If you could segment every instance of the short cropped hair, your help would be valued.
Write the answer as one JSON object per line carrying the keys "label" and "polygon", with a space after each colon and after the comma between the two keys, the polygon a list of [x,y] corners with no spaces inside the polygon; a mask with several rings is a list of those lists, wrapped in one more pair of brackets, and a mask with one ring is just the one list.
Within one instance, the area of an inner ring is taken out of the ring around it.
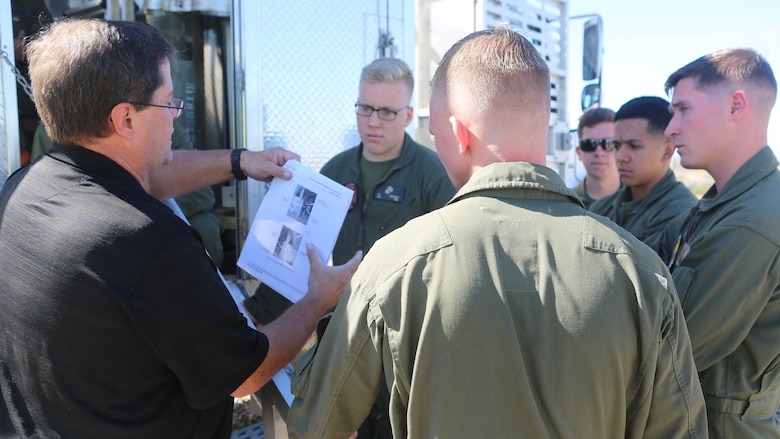
{"label": "short cropped hair", "polygon": [[653,96],[644,96],[632,99],[621,106],[615,114],[614,121],[616,122],[622,119],[634,119],[632,118],[644,119],[648,121],[647,132],[653,134],[663,134],[668,124],[672,117],[669,107],[669,102],[662,98]]}
{"label": "short cropped hair", "polygon": [[414,91],[414,80],[413,75],[407,63],[400,59],[389,57],[385,57],[376,59],[364,67],[361,74],[360,83],[376,84],[379,83],[392,83],[401,82],[408,86],[410,93]]}
{"label": "short cropped hair", "polygon": [[497,111],[521,111],[529,114],[544,111],[549,118],[550,101],[550,75],[548,66],[531,42],[507,24],[500,24],[494,29],[475,32],[465,37],[453,45],[445,54],[436,70],[431,83],[433,93],[440,93],[449,101],[456,95],[468,99],[469,104],[476,113],[484,115]]}
{"label": "short cropped hair", "polygon": [[669,76],[665,84],[665,90],[668,95],[681,79],[692,78],[697,89],[705,90],[727,83],[736,85],[745,84],[750,84],[768,92],[761,95],[771,98],[768,102],[770,108],[775,103],[777,92],[777,83],[771,67],[765,58],[752,49],[742,48],[733,48],[719,51],[703,56],[682,67]]}
{"label": "short cropped hair", "polygon": [[164,81],[160,69],[162,63],[173,58],[176,50],[159,31],[144,23],[124,21],[107,21],[99,19],[59,19],[41,31],[25,48],[36,107],[50,137],[55,143],[77,145],[87,139],[107,137],[110,133],[109,122],[110,113],[117,104],[124,102],[148,102]]}
{"label": "short cropped hair", "polygon": [[608,122],[614,122],[615,116],[615,112],[608,108],[599,107],[586,110],[579,119],[577,131],[579,139],[582,139],[583,135],[582,133],[584,128],[591,128],[601,123]]}

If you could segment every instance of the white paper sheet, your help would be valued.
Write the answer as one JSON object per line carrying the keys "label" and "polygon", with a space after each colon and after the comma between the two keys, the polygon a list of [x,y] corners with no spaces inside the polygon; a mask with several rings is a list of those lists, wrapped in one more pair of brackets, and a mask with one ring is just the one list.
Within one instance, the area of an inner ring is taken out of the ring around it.
{"label": "white paper sheet", "polygon": [[310,266],[306,252],[306,244],[311,243],[317,248],[322,262],[327,264],[353,196],[352,190],[316,172],[296,161],[289,161],[284,165],[293,173],[290,180],[275,178],[260,205],[238,260],[237,265],[293,302],[300,300],[307,292]]}

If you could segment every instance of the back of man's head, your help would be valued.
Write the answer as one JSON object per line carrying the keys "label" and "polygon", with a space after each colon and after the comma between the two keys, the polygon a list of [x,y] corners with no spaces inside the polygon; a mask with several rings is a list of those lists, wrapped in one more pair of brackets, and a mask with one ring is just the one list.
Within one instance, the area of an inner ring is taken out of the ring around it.
{"label": "back of man's head", "polygon": [[615,122],[625,119],[644,119],[648,121],[647,132],[653,134],[663,134],[668,124],[672,117],[669,107],[669,102],[659,97],[649,96],[644,96],[632,99],[621,106],[615,114],[614,119]]}
{"label": "back of man's head", "polygon": [[768,114],[775,102],[777,93],[777,83],[771,67],[765,58],[752,49],[742,48],[734,48],[721,50],[701,57],[684,66],[669,76],[665,84],[665,91],[669,94],[680,81],[687,78],[693,79],[695,85],[698,90],[704,91],[723,86],[729,86],[733,88],[752,88],[755,92],[750,96],[754,103],[759,104]]}
{"label": "back of man's head", "polygon": [[389,57],[385,57],[376,59],[364,67],[361,74],[360,83],[376,84],[379,83],[392,83],[401,82],[407,85],[411,94],[414,88],[414,80],[413,75],[408,65],[401,59]]}
{"label": "back of man's head", "polygon": [[592,108],[584,112],[579,119],[578,126],[578,138],[583,139],[583,128],[592,128],[600,123],[609,122],[614,122],[615,112],[608,108],[598,107],[596,108]]}
{"label": "back of man's head", "polygon": [[[513,111],[524,109],[530,113],[541,106],[544,113],[549,114],[550,98],[549,68],[532,43],[506,25],[500,25],[494,29],[475,32],[460,40],[444,55],[432,79],[432,90],[441,92],[451,102],[460,98],[471,102],[474,110],[482,114],[506,110]],[[529,104],[533,104],[535,109],[524,107]]]}
{"label": "back of man's head", "polygon": [[507,25],[500,25],[494,29],[475,32],[459,41],[447,51],[438,66],[431,82],[431,111],[448,113],[461,123],[461,144],[469,147],[473,166],[484,166],[497,161],[507,162],[520,161],[544,164],[550,113],[550,72],[544,60],[531,42]]}
{"label": "back of man's head", "polygon": [[171,60],[176,51],[159,31],[144,23],[124,21],[107,21],[96,19],[61,19],[46,27],[26,46],[32,88],[38,111],[53,141],[62,144],[77,144],[89,138],[101,138],[110,135],[108,123],[109,114],[116,105],[123,102],[149,102],[153,94],[162,84],[161,65],[166,59]]}

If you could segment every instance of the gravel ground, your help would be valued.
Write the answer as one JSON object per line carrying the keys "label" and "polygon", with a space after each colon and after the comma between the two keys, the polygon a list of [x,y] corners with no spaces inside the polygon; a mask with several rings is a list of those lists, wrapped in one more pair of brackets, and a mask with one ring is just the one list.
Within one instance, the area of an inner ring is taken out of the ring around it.
{"label": "gravel ground", "polygon": [[251,396],[246,396],[248,397],[234,399],[233,422],[233,431],[236,431],[251,425],[258,423],[262,421],[260,406],[253,400]]}

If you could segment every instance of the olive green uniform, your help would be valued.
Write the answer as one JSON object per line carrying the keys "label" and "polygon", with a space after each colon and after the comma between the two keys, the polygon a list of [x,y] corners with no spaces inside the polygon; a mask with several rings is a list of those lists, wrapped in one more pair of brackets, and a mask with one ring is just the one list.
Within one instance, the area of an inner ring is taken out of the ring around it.
{"label": "olive green uniform", "polygon": [[589,209],[593,212],[605,216],[644,242],[665,228],[676,217],[682,213],[688,211],[697,203],[697,199],[682,183],[677,181],[673,172],[669,169],[664,177],[657,183],[646,196],[639,200],[633,200],[631,189],[625,185],[616,192],[593,203]]}
{"label": "olive green uniform", "polygon": [[589,209],[593,202],[598,201],[592,198],[587,192],[586,185],[586,178],[583,179],[578,185],[573,188],[573,190],[581,200],[583,203],[585,208]]}
{"label": "olive green uniform", "polygon": [[780,403],[780,196],[780,173],[777,169],[778,161],[768,145],[743,165],[719,191],[713,185],[689,214],[683,216],[663,232],[653,246],[666,261],[671,261],[671,268],[690,333],[694,356],[705,396],[711,438],[780,438],[780,427],[775,415]]}
{"label": "olive green uniform", "polygon": [[408,220],[443,206],[454,194],[455,190],[435,152],[416,142],[406,133],[401,152],[384,174],[370,187],[364,187],[361,166],[363,144],[339,153],[328,161],[319,171],[324,175],[351,188],[356,192],[353,204],[347,214],[333,250],[333,264],[340,265],[351,259],[358,250],[367,253],[376,240],[406,223]]}
{"label": "olive green uniform", "polygon": [[348,437],[365,417],[384,379],[390,390],[390,416],[394,437],[423,438],[674,438],[707,437],[704,400],[699,386],[684,320],[669,272],[649,248],[607,220],[584,210],[579,199],[550,168],[523,163],[496,163],[479,170],[445,207],[413,220],[376,242],[359,268],[319,343],[301,360],[293,378],[294,401],[287,418],[291,437],[330,438]]}

